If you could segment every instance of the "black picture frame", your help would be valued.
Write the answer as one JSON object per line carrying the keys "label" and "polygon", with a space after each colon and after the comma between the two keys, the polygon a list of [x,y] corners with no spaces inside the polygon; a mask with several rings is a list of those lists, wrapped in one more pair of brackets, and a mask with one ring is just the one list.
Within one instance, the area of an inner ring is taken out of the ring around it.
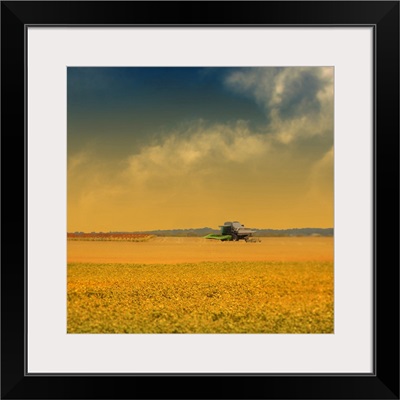
{"label": "black picture frame", "polygon": [[[5,399],[202,399],[399,399],[399,1],[292,1],[219,2],[51,1],[3,1],[1,5],[2,115],[1,121],[2,165],[1,336],[1,396]],[[374,217],[374,371],[370,374],[253,374],[195,374],[111,375],[106,374],[66,375],[26,374],[26,294],[28,289],[25,277],[27,264],[27,183],[26,176],[27,160],[26,93],[25,88],[26,66],[26,28],[31,25],[78,25],[86,25],[211,26],[316,26],[371,26],[374,30]]]}

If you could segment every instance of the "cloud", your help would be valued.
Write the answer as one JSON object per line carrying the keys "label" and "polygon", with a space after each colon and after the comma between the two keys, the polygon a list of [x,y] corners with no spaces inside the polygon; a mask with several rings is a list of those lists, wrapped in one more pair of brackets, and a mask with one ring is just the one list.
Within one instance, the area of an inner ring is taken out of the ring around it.
{"label": "cloud", "polygon": [[105,199],[115,199],[122,195],[126,192],[124,185],[119,176],[121,169],[121,164],[116,165],[106,160],[99,159],[94,152],[88,151],[83,151],[68,157],[67,178],[67,182],[68,188],[67,192],[69,201],[79,204],[85,204],[86,209],[90,209],[93,204],[103,201]]}
{"label": "cloud", "polygon": [[201,123],[197,124],[183,132],[173,132],[156,143],[142,147],[140,152],[129,157],[127,161],[128,166],[127,173],[137,181],[145,182],[151,179],[162,180],[166,177],[174,177],[181,178],[185,176],[189,178],[213,175],[219,170],[223,169],[230,165],[242,165],[264,157],[268,153],[270,146],[269,138],[263,134],[251,132],[245,122],[240,121],[232,125],[215,125],[205,128]]}
{"label": "cloud", "polygon": [[[89,151],[68,155],[68,210],[69,226],[79,229],[132,229],[133,221],[140,229],[167,227],[199,226],[232,216],[260,223],[260,218],[264,218],[263,226],[273,222],[278,226],[301,224],[308,219],[330,225],[333,198],[333,68],[313,68],[258,68],[238,69],[228,75],[225,82],[229,88],[253,99],[265,112],[267,124],[255,129],[251,122],[239,121],[232,123],[210,124],[205,121],[194,121],[152,137],[152,142],[132,145],[131,154],[121,159],[99,157],[93,145]],[[99,218],[103,225],[99,228],[95,227]],[[319,141],[317,137],[328,138]]]}
{"label": "cloud", "polygon": [[308,195],[310,197],[315,197],[326,203],[330,205],[332,204],[333,195],[334,163],[334,150],[333,146],[312,166],[309,178],[309,185],[310,187]]}
{"label": "cloud", "polygon": [[83,165],[88,161],[88,153],[84,151],[81,151],[77,153],[72,155],[73,156],[68,157],[68,175],[72,174]]}
{"label": "cloud", "polygon": [[133,204],[168,205],[186,202],[190,204],[197,195],[204,198],[211,189],[228,190],[234,180],[250,171],[251,167],[259,168],[261,161],[265,160],[270,148],[269,138],[263,134],[251,132],[246,122],[240,121],[230,125],[218,124],[207,126],[200,120],[186,126],[184,130],[177,130],[164,135],[152,143],[143,146],[133,154],[118,162],[111,162],[97,157],[95,153],[87,151],[70,156],[68,160],[68,193],[70,209],[81,209],[80,219],[96,210],[104,216],[110,207],[118,204],[121,211],[130,209]]}
{"label": "cloud", "polygon": [[225,82],[227,86],[234,90],[252,97],[265,111],[268,123],[264,131],[271,135],[280,143],[288,144],[295,140],[320,135],[333,134],[333,67],[300,67],[298,68],[252,68],[241,70],[237,70],[228,76]]}

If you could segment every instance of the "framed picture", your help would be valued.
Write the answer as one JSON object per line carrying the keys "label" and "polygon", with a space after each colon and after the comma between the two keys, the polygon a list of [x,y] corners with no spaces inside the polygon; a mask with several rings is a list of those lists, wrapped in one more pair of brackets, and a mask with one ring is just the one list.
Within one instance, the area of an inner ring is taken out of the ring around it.
{"label": "framed picture", "polygon": [[[399,2],[324,2],[2,2],[2,6],[2,82],[3,206],[2,301],[2,397],[6,399],[41,398],[156,398],[399,399],[399,256],[398,252],[399,168]],[[168,11],[179,6],[179,14],[169,17]],[[15,183],[15,176],[23,177],[24,185]]]}

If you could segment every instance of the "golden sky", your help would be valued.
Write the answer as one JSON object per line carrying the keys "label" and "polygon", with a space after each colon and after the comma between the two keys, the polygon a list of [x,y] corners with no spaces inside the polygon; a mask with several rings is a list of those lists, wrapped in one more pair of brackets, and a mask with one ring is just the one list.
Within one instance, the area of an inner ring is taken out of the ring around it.
{"label": "golden sky", "polygon": [[68,192],[67,231],[137,231],[210,227],[216,229],[226,221],[237,220],[248,227],[278,229],[313,227],[318,228],[333,227],[333,67],[244,68],[68,68]]}

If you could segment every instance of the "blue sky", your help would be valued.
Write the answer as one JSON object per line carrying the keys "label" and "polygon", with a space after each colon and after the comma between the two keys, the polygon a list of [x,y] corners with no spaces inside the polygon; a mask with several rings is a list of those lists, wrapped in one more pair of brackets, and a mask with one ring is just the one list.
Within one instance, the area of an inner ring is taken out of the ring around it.
{"label": "blue sky", "polygon": [[68,68],[68,138],[71,148],[79,147],[86,141],[93,140],[100,149],[101,143],[123,153],[131,142],[145,141],[162,134],[166,131],[200,120],[208,124],[219,123],[231,123],[237,120],[247,120],[256,128],[265,122],[266,116],[262,109],[250,98],[232,90],[224,84],[224,77],[231,69],[221,68],[95,68]]}

